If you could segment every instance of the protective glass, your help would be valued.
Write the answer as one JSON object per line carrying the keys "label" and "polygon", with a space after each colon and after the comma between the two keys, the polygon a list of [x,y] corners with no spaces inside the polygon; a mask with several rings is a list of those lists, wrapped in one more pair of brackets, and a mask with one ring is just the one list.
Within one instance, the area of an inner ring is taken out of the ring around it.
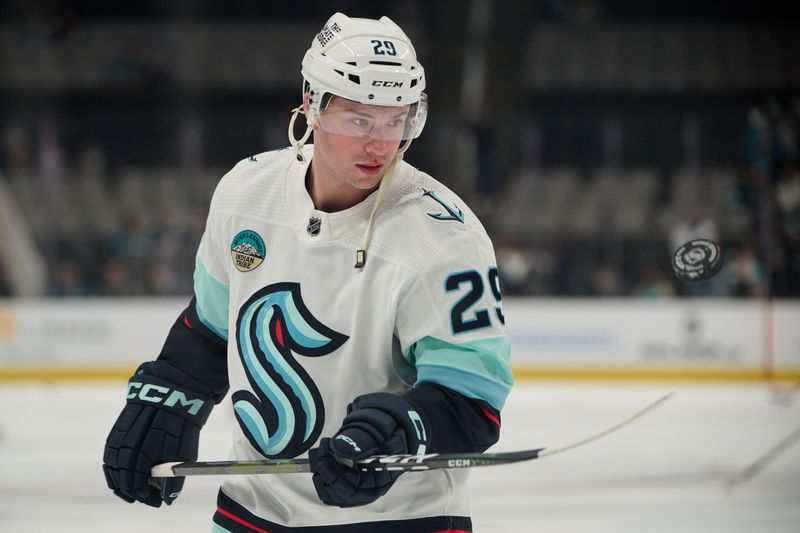
{"label": "protective glass", "polygon": [[417,137],[421,131],[427,115],[427,96],[423,93],[420,100],[416,103],[404,106],[382,106],[363,104],[340,98],[333,99],[319,115],[318,124],[320,128],[330,133],[359,138],[368,138],[387,141],[403,141]]}

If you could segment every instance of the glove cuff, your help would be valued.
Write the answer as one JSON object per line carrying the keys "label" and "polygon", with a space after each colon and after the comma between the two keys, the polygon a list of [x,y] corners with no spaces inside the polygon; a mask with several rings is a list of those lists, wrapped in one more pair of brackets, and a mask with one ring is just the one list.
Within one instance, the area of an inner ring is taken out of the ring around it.
{"label": "glove cuff", "polygon": [[212,397],[178,385],[171,380],[164,379],[153,374],[155,363],[145,363],[139,367],[135,375],[130,378],[128,385],[127,403],[151,406],[163,409],[184,419],[198,427],[202,427],[206,423],[214,405]]}

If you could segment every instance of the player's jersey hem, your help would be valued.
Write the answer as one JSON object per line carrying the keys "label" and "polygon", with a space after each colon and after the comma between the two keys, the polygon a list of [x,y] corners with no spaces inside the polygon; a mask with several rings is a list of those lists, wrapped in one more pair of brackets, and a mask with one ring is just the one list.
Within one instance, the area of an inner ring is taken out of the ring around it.
{"label": "player's jersey hem", "polygon": [[275,523],[256,516],[220,490],[218,495],[217,508],[213,518],[214,532],[241,533],[426,533],[472,533],[471,517],[457,516],[440,516],[401,520],[395,520],[316,526],[289,527]]}

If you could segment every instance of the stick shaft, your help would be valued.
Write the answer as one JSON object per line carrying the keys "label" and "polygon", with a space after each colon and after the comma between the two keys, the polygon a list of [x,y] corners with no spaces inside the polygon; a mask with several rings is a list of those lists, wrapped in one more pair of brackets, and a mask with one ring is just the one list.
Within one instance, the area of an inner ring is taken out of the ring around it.
{"label": "stick shaft", "polygon": [[744,469],[735,477],[728,482],[729,486],[733,487],[750,479],[765,468],[769,464],[790,447],[792,443],[800,438],[800,426],[794,430],[794,431],[779,442],[750,465]]}
{"label": "stick shaft", "polygon": [[[534,459],[559,453],[585,445],[613,433],[648,413],[675,395],[674,391],[663,396],[621,422],[601,432],[568,445],[557,447],[540,448],[511,452],[489,453],[471,453],[377,456],[358,462],[354,466],[365,471],[421,471],[446,468],[467,468],[507,464]],[[203,475],[287,474],[311,472],[308,458],[292,459],[233,461],[166,463],[153,467],[151,474],[152,478]]]}

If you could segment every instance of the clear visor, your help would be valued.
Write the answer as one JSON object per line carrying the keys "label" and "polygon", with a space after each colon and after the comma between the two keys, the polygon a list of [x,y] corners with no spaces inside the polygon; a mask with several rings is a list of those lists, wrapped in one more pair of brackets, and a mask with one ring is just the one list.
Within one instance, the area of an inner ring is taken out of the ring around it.
{"label": "clear visor", "polygon": [[382,106],[363,104],[339,97],[333,97],[327,107],[319,113],[318,123],[319,127],[329,133],[359,138],[369,138],[388,141],[403,141],[417,137],[421,131],[427,115],[427,96],[423,93],[419,101],[415,103],[403,106]]}

